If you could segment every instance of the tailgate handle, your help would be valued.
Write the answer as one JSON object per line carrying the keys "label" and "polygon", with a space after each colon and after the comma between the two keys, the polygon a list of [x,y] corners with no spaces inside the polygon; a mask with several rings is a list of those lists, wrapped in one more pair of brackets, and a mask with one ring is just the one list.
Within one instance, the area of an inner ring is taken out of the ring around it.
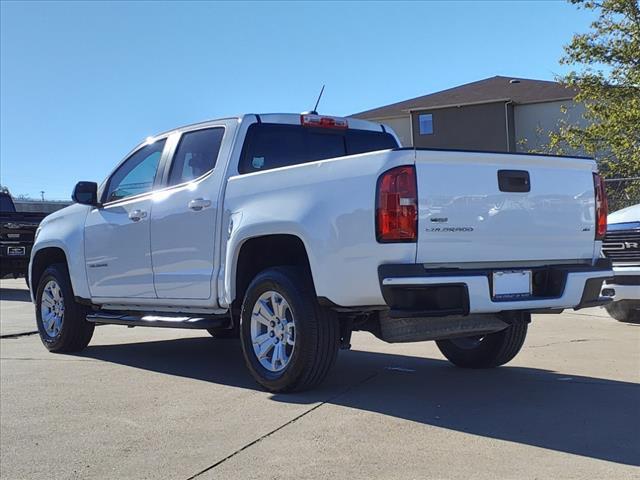
{"label": "tailgate handle", "polygon": [[528,171],[520,170],[498,170],[498,178],[499,190],[503,192],[530,192],[530,179]]}

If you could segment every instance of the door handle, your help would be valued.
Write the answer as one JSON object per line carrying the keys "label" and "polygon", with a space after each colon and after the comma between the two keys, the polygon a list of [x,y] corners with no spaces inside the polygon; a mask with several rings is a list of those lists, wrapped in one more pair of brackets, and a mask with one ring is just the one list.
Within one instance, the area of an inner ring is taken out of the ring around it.
{"label": "door handle", "polygon": [[201,198],[198,198],[191,200],[188,205],[188,207],[192,210],[196,211],[200,211],[207,207],[211,206],[211,201],[207,199]]}
{"label": "door handle", "polygon": [[503,192],[530,192],[531,188],[530,176],[528,171],[522,170],[498,170],[498,178],[499,190]]}
{"label": "door handle", "polygon": [[146,218],[147,214],[147,212],[146,211],[136,210],[138,209],[131,211],[128,216],[132,221],[137,222],[144,218]]}

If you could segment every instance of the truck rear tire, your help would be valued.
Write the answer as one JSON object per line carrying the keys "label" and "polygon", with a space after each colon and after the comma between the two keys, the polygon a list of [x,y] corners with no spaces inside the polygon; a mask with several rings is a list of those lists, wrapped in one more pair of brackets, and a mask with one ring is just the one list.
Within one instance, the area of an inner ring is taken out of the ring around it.
{"label": "truck rear tire", "polygon": [[41,340],[45,347],[52,352],[77,352],[82,350],[90,343],[94,330],[94,324],[87,321],[86,316],[88,309],[75,301],[73,292],[67,268],[62,264],[55,264],[48,267],[41,276],[36,290],[36,321]]}
{"label": "truck rear tire", "polygon": [[311,388],[323,381],[335,361],[339,345],[339,324],[336,314],[318,304],[312,282],[305,270],[297,267],[274,267],[259,273],[248,287],[242,306],[240,325],[240,338],[246,364],[255,380],[266,389],[273,392],[299,391]]}
{"label": "truck rear tire", "polygon": [[436,341],[438,348],[449,361],[459,367],[476,369],[496,367],[507,363],[514,358],[523,346],[528,326],[526,322],[518,322],[501,331],[487,335],[443,340]]}
{"label": "truck rear tire", "polygon": [[621,322],[634,323],[640,323],[640,302],[636,302],[628,300],[620,300],[622,301],[613,302],[606,305],[605,308],[611,317]]}

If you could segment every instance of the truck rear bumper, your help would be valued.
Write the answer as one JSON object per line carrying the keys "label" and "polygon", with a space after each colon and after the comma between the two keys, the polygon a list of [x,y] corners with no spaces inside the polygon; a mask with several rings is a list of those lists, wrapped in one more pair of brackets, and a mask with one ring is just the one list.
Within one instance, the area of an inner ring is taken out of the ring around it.
{"label": "truck rear bumper", "polygon": [[522,298],[504,300],[492,298],[491,274],[494,270],[439,269],[427,270],[421,265],[383,265],[379,267],[379,278],[384,299],[391,310],[391,316],[410,317],[420,317],[493,313],[505,311],[526,311],[549,310],[572,308],[578,309],[606,304],[612,300],[608,297],[599,296],[604,281],[614,276],[609,260],[602,259],[593,265],[557,265],[524,269],[531,270],[536,277],[538,285],[534,286],[532,295]]}
{"label": "truck rear bumper", "polygon": [[610,289],[614,289],[613,301],[632,300],[640,300],[640,282],[638,286],[628,285],[623,285],[611,284],[607,283],[602,290]]}
{"label": "truck rear bumper", "polygon": [[[602,291],[607,293],[613,297],[613,301],[616,302],[622,300],[640,300],[640,266],[632,268],[627,267],[623,269],[619,268],[614,268],[615,277],[611,280],[608,280],[602,287]],[[610,293],[613,289],[613,295]]]}
{"label": "truck rear bumper", "polygon": [[630,300],[640,300],[640,265],[614,265],[614,278],[607,281],[603,286],[603,292],[607,292],[614,291],[613,301]]}

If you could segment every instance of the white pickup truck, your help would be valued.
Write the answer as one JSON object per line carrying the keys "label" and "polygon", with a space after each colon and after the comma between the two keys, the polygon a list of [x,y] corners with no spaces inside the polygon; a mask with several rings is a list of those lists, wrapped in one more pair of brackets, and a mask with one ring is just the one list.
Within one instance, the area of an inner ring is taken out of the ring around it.
{"label": "white pickup truck", "polygon": [[354,119],[310,114],[251,114],[187,126],[155,136],[133,149],[101,185],[80,181],[73,193],[75,204],[46,218],[38,230],[30,261],[31,288],[41,340],[51,352],[79,351],[88,345],[96,323],[206,329],[215,337],[240,337],[246,363],[256,381],[270,391],[300,390],[318,384],[332,367],[339,348],[348,348],[352,331],[365,330],[388,342],[436,340],[443,354],[457,366],[476,368],[500,366],[515,357],[524,341],[532,312],[552,313],[608,303],[610,299],[600,296],[602,282],[613,275],[609,260],[600,256],[601,240],[606,230],[606,200],[594,161],[580,158],[399,148],[394,132],[382,125]]}

